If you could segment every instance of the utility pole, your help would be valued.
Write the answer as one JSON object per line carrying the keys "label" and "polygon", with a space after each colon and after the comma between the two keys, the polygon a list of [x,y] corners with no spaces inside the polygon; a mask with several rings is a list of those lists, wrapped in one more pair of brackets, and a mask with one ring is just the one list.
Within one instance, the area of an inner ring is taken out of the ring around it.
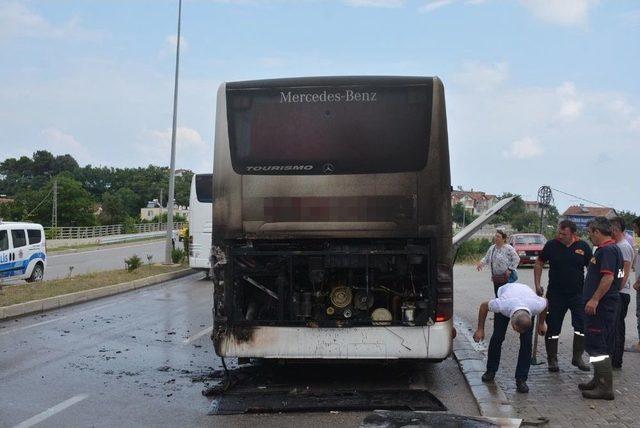
{"label": "utility pole", "polygon": [[58,220],[57,211],[57,204],[58,194],[57,183],[57,179],[54,179],[53,184],[53,192],[52,215],[52,220],[51,225],[53,233],[52,239],[55,239],[57,234],[57,218]]}
{"label": "utility pole", "polygon": [[171,252],[172,250],[173,220],[174,191],[175,177],[175,162],[176,140],[177,114],[178,88],[179,64],[180,42],[181,18],[181,8],[182,0],[179,0],[178,19],[176,47],[176,57],[175,76],[174,89],[173,112],[172,138],[171,145],[171,154],[170,169],[169,186],[167,206],[167,228],[165,254],[165,264],[172,264]]}

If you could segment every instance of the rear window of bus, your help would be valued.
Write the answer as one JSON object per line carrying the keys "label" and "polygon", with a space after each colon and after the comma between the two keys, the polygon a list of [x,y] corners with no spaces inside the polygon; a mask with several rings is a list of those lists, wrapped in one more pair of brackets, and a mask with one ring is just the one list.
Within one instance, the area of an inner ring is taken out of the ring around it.
{"label": "rear window of bus", "polygon": [[326,86],[229,90],[227,96],[228,125],[232,164],[235,171],[242,174],[340,174],[410,172],[422,170],[426,165],[429,145],[432,103],[432,85],[418,85],[330,87]]}
{"label": "rear window of bus", "polygon": [[212,192],[212,174],[204,174],[202,175],[196,175],[195,184],[197,201],[202,202],[210,203],[213,201]]}

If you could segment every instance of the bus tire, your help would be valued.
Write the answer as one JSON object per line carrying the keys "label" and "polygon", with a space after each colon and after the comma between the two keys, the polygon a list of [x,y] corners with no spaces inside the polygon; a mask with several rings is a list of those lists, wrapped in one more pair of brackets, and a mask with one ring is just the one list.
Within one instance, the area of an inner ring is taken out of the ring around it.
{"label": "bus tire", "polygon": [[39,282],[43,281],[44,273],[44,268],[42,263],[38,262],[34,267],[34,268],[31,275],[28,279],[25,280],[28,282]]}

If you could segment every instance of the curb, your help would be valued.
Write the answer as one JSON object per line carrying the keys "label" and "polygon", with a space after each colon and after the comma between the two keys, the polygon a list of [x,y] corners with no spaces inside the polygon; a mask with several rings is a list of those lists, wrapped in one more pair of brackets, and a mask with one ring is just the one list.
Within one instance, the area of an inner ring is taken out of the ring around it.
{"label": "curb", "polygon": [[[468,326],[459,318],[455,316],[455,325],[458,335],[454,341],[453,350],[454,356],[468,384],[481,415],[488,417],[506,418],[511,420],[514,411],[507,397],[504,392],[497,383],[486,383],[482,382],[481,377],[485,370],[485,360],[484,356],[468,334]],[[520,423],[521,419],[512,420],[515,422]]]}
{"label": "curb", "polygon": [[103,287],[71,293],[28,302],[21,303],[8,306],[0,307],[0,320],[31,314],[42,312],[117,294],[137,289],[167,281],[184,277],[196,273],[191,268],[181,270],[152,276],[135,280],[130,282],[111,285]]}

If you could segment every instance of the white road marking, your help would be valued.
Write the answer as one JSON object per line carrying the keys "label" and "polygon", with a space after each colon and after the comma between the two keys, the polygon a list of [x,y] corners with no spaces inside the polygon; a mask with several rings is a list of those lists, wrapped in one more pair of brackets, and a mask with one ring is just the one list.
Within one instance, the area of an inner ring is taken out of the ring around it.
{"label": "white road marking", "polygon": [[84,251],[78,252],[74,252],[63,254],[54,254],[47,257],[50,259],[78,255],[97,252],[102,251],[111,251],[120,250],[139,247],[154,245],[158,244],[159,241],[155,241],[153,242],[147,243],[127,246],[123,246],[111,248],[99,248],[91,250]]}
{"label": "white road marking", "polygon": [[103,309],[117,304],[121,302],[114,302],[110,303],[97,306],[83,310],[77,313],[76,315],[79,314],[86,312],[102,309]]}
{"label": "white road marking", "polygon": [[87,394],[81,394],[75,396],[48,409],[22,422],[13,428],[26,428],[31,427],[66,409],[71,406],[85,399],[90,396]]}
{"label": "white road marking", "polygon": [[[18,327],[4,331],[0,331],[0,336],[9,334],[39,326],[44,325],[69,318],[65,314],[65,316],[61,316],[54,319],[51,319],[29,325]],[[120,302],[113,302],[107,304],[101,305],[86,309],[74,314],[76,316],[77,316],[83,313],[103,309],[110,306],[118,304]]]}
{"label": "white road marking", "polygon": [[212,332],[213,327],[211,326],[193,335],[184,341],[183,343],[187,344],[192,342],[198,339],[203,336]]}
{"label": "white road marking", "polygon": [[47,324],[61,320],[67,318],[67,316],[63,316],[57,318],[48,320],[25,326],[23,326],[0,332],[0,336],[3,335],[9,334],[31,328]]}

